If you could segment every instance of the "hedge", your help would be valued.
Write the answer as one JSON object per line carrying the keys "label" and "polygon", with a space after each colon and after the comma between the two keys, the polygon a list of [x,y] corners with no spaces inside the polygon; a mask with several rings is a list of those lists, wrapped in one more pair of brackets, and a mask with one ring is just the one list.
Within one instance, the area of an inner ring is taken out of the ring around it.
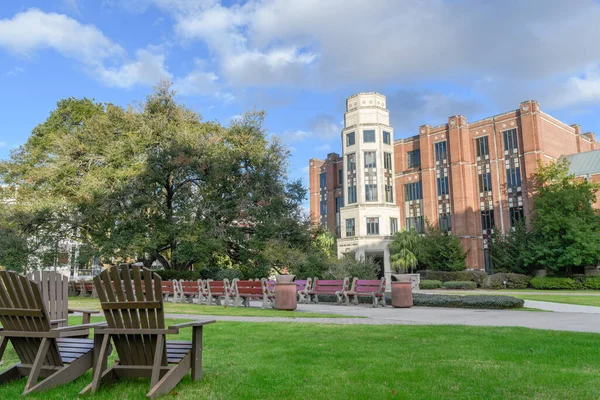
{"label": "hedge", "polygon": [[201,279],[201,275],[199,271],[190,271],[168,270],[157,270],[152,272],[157,274],[161,277],[163,281],[168,280],[196,280]]}
{"label": "hedge", "polygon": [[524,307],[524,300],[506,296],[469,295],[462,296],[458,295],[443,295],[433,294],[413,293],[413,306],[434,307],[462,308],[481,309],[507,309]]}
{"label": "hedge", "polygon": [[[531,277],[526,275],[511,273],[497,273],[486,278],[482,286],[483,288],[488,289],[502,289],[506,288],[511,289],[523,289],[527,288],[531,280]],[[504,283],[504,282],[506,282],[506,287]]]}
{"label": "hedge", "polygon": [[583,288],[588,289],[596,290],[600,290],[600,276],[594,276],[592,277],[588,277],[583,280],[582,284]]}
{"label": "hedge", "polygon": [[422,280],[419,285],[420,289],[426,289],[424,290],[431,289],[438,289],[442,287],[442,282],[438,280]]}
{"label": "hedge", "polygon": [[580,286],[573,279],[569,278],[543,277],[536,277],[532,278],[530,283],[533,288],[543,290],[567,290],[578,289]]}
{"label": "hedge", "polygon": [[469,281],[448,281],[443,284],[444,289],[463,290],[472,290],[477,288],[477,284],[475,282]]}
{"label": "hedge", "polygon": [[484,281],[487,276],[486,272],[477,270],[467,271],[433,271],[428,270],[424,271],[419,272],[421,276],[422,280],[438,280],[442,282],[455,281],[470,281],[475,282],[477,286],[481,287]]}

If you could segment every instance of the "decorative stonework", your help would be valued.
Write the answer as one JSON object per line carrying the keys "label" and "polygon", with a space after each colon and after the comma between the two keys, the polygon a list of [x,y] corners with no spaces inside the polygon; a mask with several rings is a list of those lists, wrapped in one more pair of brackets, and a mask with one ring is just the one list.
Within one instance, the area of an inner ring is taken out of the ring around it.
{"label": "decorative stonework", "polygon": [[456,121],[455,120],[451,120],[450,123],[450,125],[454,127],[455,125],[456,127]]}
{"label": "decorative stonework", "polygon": [[523,112],[524,111],[528,111],[529,109],[530,108],[526,105],[522,107]]}
{"label": "decorative stonework", "polygon": [[425,130],[423,129],[419,132],[422,134],[426,133],[425,132]]}
{"label": "decorative stonework", "polygon": [[502,128],[506,128],[508,126],[506,124],[502,124]]}
{"label": "decorative stonework", "polygon": [[515,122],[511,122],[510,125],[513,126],[515,125]]}
{"label": "decorative stonework", "polygon": [[482,133],[486,133],[487,132],[484,128],[484,130],[482,130]]}

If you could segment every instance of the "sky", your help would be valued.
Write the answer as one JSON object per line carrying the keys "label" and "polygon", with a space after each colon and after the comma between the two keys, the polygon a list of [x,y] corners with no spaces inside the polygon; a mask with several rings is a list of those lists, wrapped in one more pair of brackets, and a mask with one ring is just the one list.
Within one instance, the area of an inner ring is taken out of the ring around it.
{"label": "sky", "polygon": [[24,143],[34,127],[45,120],[62,97],[87,97],[124,106],[144,99],[158,81],[165,78],[172,80],[180,101],[201,114],[204,120],[215,120],[225,124],[244,112],[256,109],[267,111],[267,132],[280,138],[291,150],[289,177],[303,179],[308,186],[308,159],[325,158],[328,152],[341,152],[340,135],[346,98],[354,93],[375,91],[385,94],[396,139],[416,135],[421,124],[440,125],[451,115],[462,114],[472,121],[517,108],[522,100],[538,99],[543,110],[567,123],[579,123],[584,131],[600,132],[600,2],[593,0],[506,0],[500,1],[438,0],[270,0],[226,1],[206,0],[0,0],[0,158],[8,158],[10,150]]}

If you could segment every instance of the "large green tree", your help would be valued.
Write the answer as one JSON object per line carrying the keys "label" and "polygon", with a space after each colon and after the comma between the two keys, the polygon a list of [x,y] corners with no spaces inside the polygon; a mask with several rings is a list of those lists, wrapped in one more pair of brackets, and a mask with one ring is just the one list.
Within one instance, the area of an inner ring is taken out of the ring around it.
{"label": "large green tree", "polygon": [[216,254],[226,255],[234,265],[261,263],[266,243],[270,240],[281,241],[292,247],[307,244],[307,223],[301,219],[301,203],[307,192],[299,182],[288,180],[286,175],[288,152],[278,141],[269,139],[263,127],[264,112],[248,113],[227,127],[211,122],[203,122],[199,115],[178,102],[169,84],[163,81],[141,106],[127,108],[75,99],[64,99],[46,121],[35,128],[26,144],[12,153],[11,158],[0,165],[0,179],[9,187],[18,187],[17,202],[11,206],[11,219],[21,233],[30,237],[67,238],[91,245],[101,256],[111,259],[135,259],[150,264],[157,259],[165,268],[184,269],[194,264],[210,264]]}
{"label": "large green tree", "polygon": [[533,176],[535,210],[532,215],[531,222],[532,238],[529,242],[529,250],[525,261],[526,265],[545,268],[570,274],[573,267],[577,266],[596,265],[600,262],[600,217],[597,211],[593,209],[592,205],[596,199],[595,194],[600,186],[584,179],[579,179],[569,173],[569,164],[566,160],[545,165],[539,164],[536,172]]}

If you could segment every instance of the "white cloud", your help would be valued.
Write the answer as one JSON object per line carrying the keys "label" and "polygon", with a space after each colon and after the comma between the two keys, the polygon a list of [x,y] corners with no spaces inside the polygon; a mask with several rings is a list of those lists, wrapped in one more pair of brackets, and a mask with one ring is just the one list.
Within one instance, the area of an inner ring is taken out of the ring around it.
{"label": "white cloud", "polygon": [[17,66],[14,67],[6,72],[3,76],[6,77],[15,76],[19,74],[24,72],[25,70],[24,68]]}
{"label": "white cloud", "polygon": [[185,76],[176,80],[174,84],[175,88],[180,95],[192,95],[201,94],[203,95],[215,92],[217,89],[218,76],[212,72],[204,70],[204,62],[199,59],[195,59],[195,69]]}
{"label": "white cloud", "polygon": [[79,5],[79,0],[62,0],[62,4],[63,8],[69,11],[77,14],[81,14],[80,3]]}
{"label": "white cloud", "polygon": [[165,65],[165,55],[150,48],[145,49],[141,49],[137,51],[135,60],[126,62],[117,67],[109,67],[99,66],[96,70],[98,78],[109,86],[125,88],[129,88],[138,84],[147,85],[152,85],[164,78],[170,78],[171,74],[166,71]]}
{"label": "white cloud", "polygon": [[284,142],[289,143],[297,142],[302,141],[312,136],[312,133],[307,131],[300,130],[297,130],[293,131],[285,131],[283,134],[279,135]]}
{"label": "white cloud", "polygon": [[343,128],[343,121],[339,124],[335,122],[337,117],[329,114],[323,114],[315,116],[310,122],[310,125],[313,132],[321,138],[329,139],[330,138],[339,137]]}
{"label": "white cloud", "polygon": [[569,78],[560,86],[559,90],[554,91],[548,95],[548,102],[551,107],[563,107],[583,105],[597,105],[600,101],[600,70],[596,70],[587,73],[581,76],[573,76]]}
{"label": "white cloud", "polygon": [[332,148],[331,147],[329,144],[325,144],[320,146],[319,146],[315,148],[315,150],[320,151],[328,151]]}

